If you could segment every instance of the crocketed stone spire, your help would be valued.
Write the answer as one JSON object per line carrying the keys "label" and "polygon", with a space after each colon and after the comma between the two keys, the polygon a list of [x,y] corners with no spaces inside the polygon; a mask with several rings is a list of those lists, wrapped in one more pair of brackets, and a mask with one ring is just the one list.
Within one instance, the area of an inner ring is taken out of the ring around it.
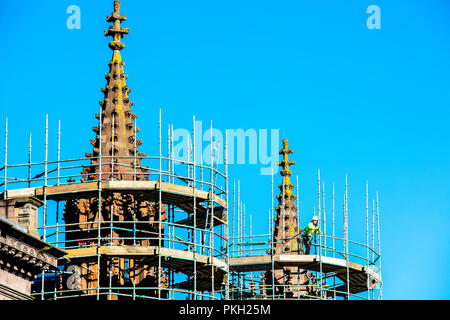
{"label": "crocketed stone spire", "polygon": [[278,153],[283,156],[282,160],[277,163],[282,169],[280,173],[282,177],[282,184],[279,185],[280,193],[277,197],[279,204],[276,208],[277,214],[274,232],[274,241],[277,242],[275,248],[277,253],[296,251],[298,251],[297,240],[285,242],[289,239],[295,236],[298,232],[298,224],[297,209],[295,202],[296,197],[293,192],[294,187],[290,180],[292,173],[290,166],[295,164],[295,161],[289,160],[289,155],[293,153],[293,150],[288,149],[288,139],[283,139],[283,148]]}
{"label": "crocketed stone spire", "polygon": [[[283,139],[283,148],[278,153],[284,157],[277,163],[282,169],[280,173],[282,178],[282,183],[279,185],[280,193],[277,197],[279,203],[276,209],[277,214],[273,234],[273,254],[277,255],[284,254],[303,254],[303,250],[298,233],[298,224],[297,207],[295,203],[296,197],[293,192],[294,187],[290,180],[292,173],[290,166],[295,164],[295,161],[289,160],[289,155],[294,152],[288,148],[288,139]],[[271,293],[272,274],[271,270],[266,272],[264,281],[266,285],[266,293],[279,295],[284,294],[288,297],[294,297],[311,294],[310,277],[306,270],[301,269],[297,267],[285,267],[283,268],[275,268],[274,277],[276,287],[275,293]]]}
{"label": "crocketed stone spire", "polygon": [[[100,125],[92,129],[96,134],[96,139],[91,141],[93,152],[86,153],[86,157],[90,158],[90,165],[83,168],[81,181],[114,180],[148,180],[148,168],[141,168],[141,157],[145,157],[145,153],[138,153],[138,147],[142,142],[136,139],[135,133],[139,128],[134,129],[133,121],[137,116],[131,112],[132,101],[128,97],[130,90],[126,83],[127,76],[124,72],[121,51],[125,45],[121,40],[128,32],[128,28],[121,28],[121,23],[128,18],[120,13],[120,1],[114,1],[114,11],[106,20],[113,23],[104,34],[113,38],[109,45],[113,53],[112,59],[109,63],[109,72],[105,77],[108,83],[102,90],[105,98],[99,103],[102,107]],[[65,241],[67,246],[98,246],[98,229],[100,221],[101,233],[101,245],[105,245],[112,241],[109,245],[122,245],[151,246],[161,244],[152,236],[159,233],[157,222],[167,220],[166,206],[143,199],[133,194],[115,192],[102,194],[101,201],[96,197],[76,198],[65,201],[64,219],[67,225]],[[121,286],[130,286],[131,282],[140,287],[154,287],[159,283],[162,288],[167,288],[167,276],[158,272],[157,268],[136,260],[117,257],[101,259],[99,269],[96,261],[82,262],[79,268],[81,278],[80,289],[89,294],[95,293],[99,282],[104,286],[109,280],[119,293]],[[158,296],[158,289],[140,290],[140,294],[148,296]],[[104,297],[114,300],[122,297],[115,292]],[[111,222],[120,222],[120,228],[111,226]],[[162,224],[160,233],[164,234],[164,225]],[[96,118],[100,120],[100,114],[96,114]],[[132,222],[136,221],[140,224],[136,226]],[[100,133],[101,135],[101,151],[100,148]],[[136,232],[131,231],[136,227]]]}
{"label": "crocketed stone spire", "polygon": [[[109,64],[109,72],[105,76],[107,83],[105,87],[100,90],[104,93],[104,99],[99,102],[102,107],[101,127],[102,141],[101,148],[102,164],[102,178],[113,178],[119,180],[134,180],[134,172],[140,173],[146,171],[141,169],[140,161],[139,157],[145,157],[146,154],[138,152],[138,147],[142,144],[142,140],[136,140],[135,131],[138,132],[139,128],[135,130],[133,122],[137,115],[132,113],[131,108],[133,101],[130,101],[129,96],[131,89],[127,86],[126,81],[128,77],[124,71],[125,64],[122,60],[121,51],[126,45],[121,41],[125,34],[129,34],[129,28],[121,28],[121,23],[127,20],[127,16],[120,13],[120,1],[114,1],[114,11],[111,15],[107,17],[107,21],[113,23],[105,32],[105,36],[112,36],[112,41],[108,44],[113,53],[112,58]],[[90,140],[93,147],[93,152],[85,154],[88,157],[95,157],[91,161],[92,166],[85,168],[84,174],[88,175],[85,180],[97,179],[97,175],[92,173],[98,173],[99,169],[98,162],[100,143],[99,137],[100,133],[100,127],[93,127],[93,131],[97,133],[95,140]],[[138,159],[125,158],[121,158],[136,155]],[[141,180],[143,175],[137,175],[136,180]],[[118,157],[113,160],[109,159],[112,156]],[[96,118],[99,119],[100,115],[96,113]]]}

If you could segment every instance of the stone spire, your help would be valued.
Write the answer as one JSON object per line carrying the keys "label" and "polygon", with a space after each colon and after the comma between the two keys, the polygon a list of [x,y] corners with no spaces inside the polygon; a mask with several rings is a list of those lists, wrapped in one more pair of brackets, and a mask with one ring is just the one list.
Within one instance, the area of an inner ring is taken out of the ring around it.
{"label": "stone spire", "polygon": [[[101,129],[102,139],[101,152],[99,137],[100,131],[99,127],[93,127],[93,131],[97,133],[96,139],[91,141],[93,148],[93,153],[86,153],[87,157],[98,157],[100,151],[102,157],[108,157],[115,156],[120,158],[114,158],[114,164],[111,164],[111,159],[105,158],[101,163],[110,163],[107,165],[102,165],[102,178],[112,178],[120,180],[134,180],[134,166],[136,166],[136,172],[142,172],[140,168],[140,159],[135,160],[131,158],[125,159],[120,157],[134,156],[141,157],[146,157],[144,153],[139,154],[138,147],[142,144],[142,140],[136,140],[135,131],[138,132],[139,128],[134,128],[133,121],[137,118],[137,114],[132,114],[131,107],[133,103],[129,98],[129,94],[131,90],[126,83],[128,77],[124,71],[125,64],[122,60],[121,51],[126,45],[121,41],[125,34],[129,34],[129,28],[121,28],[121,22],[126,21],[128,16],[120,14],[120,1],[114,1],[114,11],[111,15],[107,17],[107,21],[113,23],[105,32],[105,36],[112,36],[112,41],[108,44],[113,53],[112,58],[109,64],[109,71],[105,78],[107,82],[106,86],[100,90],[104,93],[104,99],[98,103],[102,106]],[[89,175],[94,173],[98,173],[97,159],[92,159],[91,163],[93,166],[86,167],[83,173],[90,176],[84,180],[97,179],[97,175]],[[140,181],[143,177],[139,175],[135,178]],[[100,115],[96,113],[96,118],[100,120]]]}
{"label": "stone spire", "polygon": [[[277,197],[279,204],[276,208],[277,214],[275,222],[273,238],[274,244],[273,254],[277,255],[282,254],[290,254],[292,255],[303,254],[303,250],[298,233],[299,232],[298,225],[297,207],[295,203],[296,197],[293,192],[294,187],[290,180],[292,173],[290,166],[295,164],[295,161],[289,160],[289,155],[294,152],[288,148],[288,139],[283,139],[283,148],[278,153],[284,157],[277,163],[282,169],[280,173],[282,178],[282,183],[279,185],[280,193]],[[272,279],[272,274],[270,270],[266,272],[264,281],[267,286],[265,292],[279,295],[284,294],[288,297],[295,297],[299,295],[310,294],[309,280],[310,276],[307,271],[296,267],[285,267],[283,268],[276,268],[274,272],[274,279],[277,286],[274,293],[267,289],[271,287]]]}
{"label": "stone spire", "polygon": [[[99,163],[101,154],[101,180],[137,180],[148,179],[148,168],[141,168],[140,157],[146,157],[145,153],[138,153],[138,147],[142,142],[136,139],[135,133],[140,130],[132,125],[136,115],[131,112],[132,101],[128,97],[130,90],[126,84],[127,76],[124,72],[121,51],[125,45],[121,40],[128,32],[128,28],[121,28],[121,22],[127,19],[126,15],[120,15],[120,1],[114,1],[114,11],[106,20],[113,23],[104,34],[113,38],[109,45],[113,53],[112,59],[109,63],[109,72],[105,77],[108,83],[102,90],[105,98],[99,103],[102,107],[100,126],[92,128],[96,135],[96,139],[91,141],[94,151],[85,155],[91,159],[91,164],[83,168],[81,181],[95,181],[99,179],[100,168]],[[149,234],[159,233],[157,221],[167,221],[167,208],[163,203],[160,209],[158,204],[131,194],[113,192],[103,194],[100,202],[97,197],[72,199],[65,202],[64,219],[68,226],[66,236],[67,246],[72,246],[75,241],[80,246],[96,246],[99,242],[94,238],[98,236],[98,220],[102,225],[101,238],[112,240],[115,245],[151,246],[161,244],[156,240],[149,238]],[[82,262],[80,270],[81,280],[80,289],[95,288],[98,283],[108,283],[108,276],[113,287],[130,285],[124,275],[126,271],[131,270],[129,277],[136,286],[155,287],[159,276],[161,287],[167,287],[167,276],[158,272],[157,267],[132,259],[113,257],[102,261],[99,269],[96,262]],[[121,221],[120,228],[109,229],[102,227],[105,221],[112,222]],[[141,290],[141,294],[149,296],[158,296],[158,289]],[[132,231],[135,225],[130,221],[139,221],[139,226],[134,235]],[[108,299],[120,299],[119,295],[111,294]],[[164,235],[164,224],[160,230]],[[96,118],[100,120],[100,114],[96,114]],[[101,151],[100,148],[100,132],[101,134]],[[101,206],[99,211],[99,201]]]}
{"label": "stone spire", "polygon": [[279,197],[277,197],[280,202],[280,197],[283,193],[283,188],[285,193],[290,199],[291,196],[295,200],[296,196],[292,194],[293,187],[294,187],[290,181],[290,176],[292,175],[292,171],[289,171],[290,165],[295,165],[295,161],[289,160],[288,158],[289,154],[293,153],[293,150],[288,149],[288,139],[283,139],[283,149],[279,151],[279,154],[283,155],[282,161],[278,162],[278,166],[282,166],[281,175],[283,178],[282,183],[279,187],[281,192]]}
{"label": "stone spire", "polygon": [[292,193],[294,187],[290,180],[292,173],[290,166],[295,164],[295,161],[289,160],[289,155],[293,153],[293,150],[288,149],[288,139],[283,139],[283,148],[278,153],[283,156],[282,160],[277,163],[282,169],[280,173],[282,177],[282,184],[279,185],[280,193],[277,197],[279,204],[276,208],[277,213],[276,224],[274,231],[274,241],[277,242],[275,249],[276,253],[281,253],[294,251],[298,254],[299,247],[296,240],[289,241],[289,239],[295,236],[298,232],[298,224],[297,207],[295,203],[296,196]]}

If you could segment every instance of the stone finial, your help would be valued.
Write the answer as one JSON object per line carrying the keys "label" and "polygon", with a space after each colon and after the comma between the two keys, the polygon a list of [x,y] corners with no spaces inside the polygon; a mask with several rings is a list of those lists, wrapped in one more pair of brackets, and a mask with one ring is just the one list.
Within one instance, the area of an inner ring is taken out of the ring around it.
{"label": "stone finial", "polygon": [[120,14],[120,2],[121,1],[117,0],[115,1],[114,2],[114,13],[119,14]]}
{"label": "stone finial", "polygon": [[283,149],[281,149],[278,153],[283,155],[283,159],[277,164],[281,167],[282,167],[282,171],[279,173],[283,176],[283,181],[282,185],[279,186],[282,193],[284,188],[285,195],[290,196],[292,193],[293,186],[290,181],[290,177],[292,173],[289,169],[291,165],[295,165],[295,161],[289,160],[288,155],[289,157],[289,154],[293,153],[293,150],[288,149],[288,139],[283,139]]}

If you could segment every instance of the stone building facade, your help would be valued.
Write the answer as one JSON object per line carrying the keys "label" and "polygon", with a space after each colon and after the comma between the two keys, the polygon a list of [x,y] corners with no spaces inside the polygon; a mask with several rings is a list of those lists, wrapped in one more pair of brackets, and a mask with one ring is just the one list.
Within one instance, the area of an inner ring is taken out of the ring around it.
{"label": "stone building facade", "polygon": [[41,240],[37,231],[37,219],[38,209],[42,202],[36,198],[30,196],[30,198],[7,200],[0,200],[0,300],[31,300],[35,299],[31,295],[31,283],[34,278],[43,271],[58,267],[58,258],[63,256],[65,252]]}

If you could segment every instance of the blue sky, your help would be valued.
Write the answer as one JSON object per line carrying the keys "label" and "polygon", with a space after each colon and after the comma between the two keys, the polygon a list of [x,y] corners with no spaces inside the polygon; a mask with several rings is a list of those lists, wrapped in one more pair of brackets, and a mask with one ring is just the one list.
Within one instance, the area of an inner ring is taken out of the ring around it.
{"label": "blue sky", "polygon": [[[318,1],[142,1],[122,0],[122,12],[128,15],[129,34],[125,39],[126,47],[122,52],[135,112],[141,128],[142,151],[157,155],[158,109],[163,108],[163,130],[169,118],[176,128],[191,128],[193,115],[207,127],[210,119],[217,129],[279,129],[281,137],[287,137],[294,152],[293,176],[298,175],[301,183],[301,222],[310,219],[316,200],[316,175],[319,167],[329,196],[332,182],[336,183],[337,207],[341,207],[345,173],[349,178],[349,209],[350,239],[365,242],[365,181],[369,180],[370,200],[379,190],[382,236],[384,299],[450,299],[450,235],[450,132],[448,128],[450,96],[450,24],[448,17],[450,2],[442,0],[384,1],[378,0]],[[112,12],[112,0],[28,1],[1,1],[0,8],[0,26],[3,31],[0,58],[2,62],[0,119],[9,118],[9,162],[27,162],[28,133],[33,132],[33,157],[43,160],[45,114],[49,114],[51,158],[55,159],[57,120],[61,120],[63,157],[81,157],[92,149],[89,140],[95,138],[91,128],[97,125],[94,115],[98,110],[111,53],[102,31],[108,27],[105,17]],[[241,195],[254,219],[253,233],[267,232],[267,211],[270,207],[270,176],[261,176],[259,165],[232,165],[229,176],[241,180]],[[381,8],[381,30],[368,30],[366,8],[373,3]],[[68,30],[66,7],[74,4],[81,8],[81,30]]]}

